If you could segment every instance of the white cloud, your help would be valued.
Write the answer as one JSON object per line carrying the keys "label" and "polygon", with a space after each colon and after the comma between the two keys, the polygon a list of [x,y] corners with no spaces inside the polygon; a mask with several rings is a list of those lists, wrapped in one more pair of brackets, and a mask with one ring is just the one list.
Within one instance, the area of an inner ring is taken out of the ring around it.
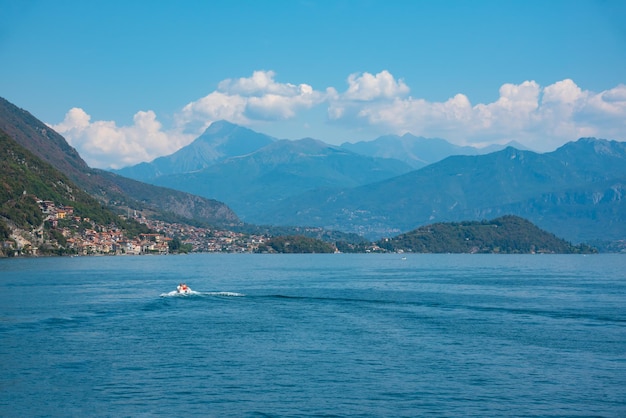
{"label": "white cloud", "polygon": [[531,121],[534,117],[539,106],[538,101],[540,90],[539,85],[533,81],[526,81],[519,85],[505,84],[500,88],[500,96],[497,101],[489,104],[479,104],[474,107],[475,114],[472,118],[476,121],[480,121],[480,126],[487,128],[498,129],[520,129]]}
{"label": "white cloud", "polygon": [[299,111],[310,108],[324,101],[325,94],[314,90],[310,85],[302,84],[279,83],[274,80],[274,71],[256,71],[250,78],[228,79],[220,82],[216,91],[188,104],[175,116],[176,124],[173,130],[164,131],[154,112],[150,111],[136,113],[131,126],[119,126],[113,121],[91,121],[91,116],[79,108],[70,109],[62,123],[50,126],[65,137],[69,143],[75,147],[90,166],[106,168],[118,168],[146,161],[150,161],[159,156],[170,154],[189,143],[213,122],[222,119],[246,126],[256,121],[279,121],[294,118]]}
{"label": "white cloud", "polygon": [[377,100],[381,98],[390,99],[403,96],[409,93],[410,90],[402,80],[396,81],[392,75],[385,70],[375,75],[369,73],[357,74],[351,74],[348,78],[349,87],[347,91],[344,95],[344,99],[350,100],[367,101]]}
{"label": "white cloud", "polygon": [[216,91],[196,101],[187,104],[177,116],[178,126],[185,127],[189,124],[200,124],[202,128],[207,128],[213,121],[225,119],[234,123],[247,124],[248,120],[243,116],[246,108],[246,101],[243,97],[236,95],[231,95]]}
{"label": "white cloud", "polygon": [[78,150],[81,156],[90,166],[105,168],[118,168],[144,161],[149,161],[159,156],[171,153],[190,142],[193,137],[176,132],[163,132],[161,123],[157,121],[155,113],[151,111],[139,111],[134,116],[132,126],[117,126],[114,121],[99,121],[91,122],[91,117],[82,108],[72,108],[67,113],[64,120],[60,123],[51,127],[66,138],[70,144]]}
{"label": "white cloud", "polygon": [[620,118],[623,122],[626,109],[626,85],[620,85],[612,89],[593,95],[588,98],[588,105],[586,109],[582,109],[590,113],[594,113],[600,116],[604,119],[609,119]]}
{"label": "white cloud", "polygon": [[542,100],[544,104],[555,103],[572,104],[583,98],[585,94],[583,92],[571,79],[565,79],[546,87],[543,92],[543,98]]}
{"label": "white cloud", "polygon": [[[401,81],[396,83],[391,74],[385,72],[377,75],[365,74],[361,77],[349,76],[347,91],[329,97],[328,115],[331,120],[349,127],[366,124],[379,133],[410,133],[432,137],[442,137],[458,144],[483,144],[515,140],[540,151],[552,150],[566,142],[585,136],[592,136],[614,139],[624,139],[626,124],[626,86],[622,85],[600,93],[583,90],[568,78],[543,88],[534,81],[525,81],[519,84],[505,84],[500,87],[498,100],[490,103],[472,105],[468,97],[460,93],[444,102],[431,102],[421,98],[405,97],[408,89]],[[398,87],[376,90],[374,80],[384,80],[383,85]]]}
{"label": "white cloud", "polygon": [[[340,95],[334,88],[327,89],[328,115],[331,120],[339,120],[343,119],[352,120],[356,118],[365,118],[374,124],[394,115],[385,111],[394,108],[394,104],[402,106],[400,99],[408,94],[410,90],[402,80],[397,81],[388,71],[385,70],[375,75],[367,73],[348,75],[348,90]],[[379,110],[383,114],[376,114]]]}
{"label": "white cloud", "polygon": [[187,104],[177,116],[178,125],[185,126],[190,124],[199,125],[203,129],[207,127],[214,121],[225,119],[235,123],[247,125],[255,121],[278,121],[293,118],[299,112],[310,108],[325,101],[325,94],[314,90],[310,85],[304,84],[279,83],[274,80],[275,75],[274,71],[255,71],[250,78],[226,79],[218,84],[218,89],[202,98]]}
{"label": "white cloud", "polygon": [[[317,90],[307,84],[278,83],[273,71],[255,71],[251,77],[223,80],[213,92],[187,104],[174,117],[175,127],[165,130],[152,111],[136,112],[131,126],[119,126],[113,121],[92,121],[90,116],[80,108],[70,109],[62,122],[52,127],[67,138],[91,167],[118,168],[172,153],[189,143],[214,121],[223,119],[264,132],[254,126],[279,126],[286,121],[293,121],[304,115],[314,115],[300,124],[323,132],[329,120],[338,129],[346,129],[345,141],[355,131],[367,132],[369,139],[385,134],[410,134],[444,138],[457,144],[478,144],[503,143],[514,140],[539,151],[549,151],[564,143],[585,136],[626,140],[626,85],[621,84],[611,89],[597,93],[581,88],[572,79],[565,79],[544,87],[533,81],[525,81],[519,84],[506,83],[500,87],[498,99],[493,102],[472,104],[469,97],[461,93],[441,102],[411,97],[409,86],[388,72],[351,74],[347,79],[347,89],[342,92],[333,87]],[[320,106],[326,106],[328,120],[319,120],[319,111],[307,112]],[[320,139],[332,142],[322,134],[316,135]]]}

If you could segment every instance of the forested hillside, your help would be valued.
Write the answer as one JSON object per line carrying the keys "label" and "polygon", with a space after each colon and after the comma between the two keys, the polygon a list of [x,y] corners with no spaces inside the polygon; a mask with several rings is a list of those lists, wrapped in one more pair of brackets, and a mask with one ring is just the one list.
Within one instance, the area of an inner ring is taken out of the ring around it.
{"label": "forested hillside", "polygon": [[95,225],[114,226],[123,230],[126,236],[131,237],[150,231],[147,227],[132,220],[123,219],[104,207],[96,200],[78,187],[62,173],[21,146],[4,132],[0,130],[0,240],[4,242],[9,239],[15,229],[27,232],[35,230],[39,242],[50,242],[54,237],[54,232],[43,226],[46,215],[42,209],[43,202],[59,207],[71,208],[72,215],[81,219],[88,219]]}
{"label": "forested hillside", "polygon": [[129,209],[144,211],[152,216],[179,221],[198,222],[214,225],[231,225],[240,223],[236,214],[223,203],[213,200],[170,189],[149,185],[101,170],[90,168],[82,159],[76,150],[68,144],[64,138],[27,111],[22,109],[0,97],[0,129],[19,144],[41,159],[60,171],[80,188],[106,205],[124,213]]}
{"label": "forested hillside", "polygon": [[489,221],[438,223],[421,227],[415,230],[390,239],[383,239],[377,243],[380,247],[390,251],[399,251],[425,253],[505,253],[509,254],[548,253],[585,253],[594,252],[591,248],[585,245],[574,246],[550,233],[542,230],[527,220],[514,216],[508,215]]}

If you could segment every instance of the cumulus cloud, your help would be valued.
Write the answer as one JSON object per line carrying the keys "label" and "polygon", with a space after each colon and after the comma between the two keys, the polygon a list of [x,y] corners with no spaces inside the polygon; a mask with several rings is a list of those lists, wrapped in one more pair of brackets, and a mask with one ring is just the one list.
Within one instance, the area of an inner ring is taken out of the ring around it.
{"label": "cumulus cloud", "polygon": [[349,126],[365,125],[384,133],[406,133],[434,137],[442,137],[458,144],[481,145],[497,142],[502,143],[515,140],[540,151],[548,151],[564,143],[584,136],[623,139],[626,126],[626,86],[620,85],[612,89],[597,93],[581,89],[572,79],[566,79],[544,87],[533,81],[525,81],[519,84],[503,84],[499,90],[499,97],[495,102],[472,104],[467,96],[460,93],[443,102],[432,102],[424,99],[407,96],[408,88],[402,81],[396,81],[391,74],[384,72],[377,75],[348,76],[348,89],[344,92],[328,96],[329,103],[328,114],[330,120]]}
{"label": "cumulus cloud", "polygon": [[[315,108],[326,107],[328,120],[316,120],[319,127],[329,124],[346,129],[346,139],[356,130],[367,131],[371,140],[382,134],[401,134],[409,132],[415,135],[444,138],[459,145],[484,145],[514,140],[539,151],[550,151],[568,141],[587,136],[624,140],[626,129],[626,84],[596,93],[582,88],[569,78],[543,87],[531,79],[518,84],[508,83],[500,86],[498,99],[490,103],[472,103],[469,97],[461,92],[441,102],[411,96],[409,86],[401,79],[397,79],[389,72],[351,74],[347,78],[347,86],[343,92],[332,86],[318,91],[310,85],[277,82],[274,71],[256,71],[249,77],[222,80],[211,93],[187,104],[174,117],[174,127],[165,130],[153,111],[136,112],[131,126],[119,126],[113,121],[92,121],[90,115],[80,108],[70,109],[61,123],[50,126],[66,137],[92,167],[118,168],[172,153],[189,143],[213,122],[222,119],[245,126],[253,127],[261,123],[279,124],[296,118]],[[314,128],[316,118],[305,121]],[[321,134],[317,138],[332,142]],[[319,112],[310,112],[319,118]]]}
{"label": "cumulus cloud", "polygon": [[369,73],[357,74],[351,74],[348,78],[348,82],[349,86],[347,91],[343,97],[348,100],[369,101],[376,100],[382,98],[390,99],[403,96],[409,92],[408,86],[401,80],[396,81],[395,78],[387,71],[385,70],[375,75]]}
{"label": "cumulus cloud", "polygon": [[159,156],[170,154],[189,143],[214,121],[225,120],[246,126],[256,121],[280,121],[295,117],[297,113],[322,103],[325,99],[326,93],[316,91],[308,84],[277,83],[274,71],[255,71],[251,77],[224,80],[218,84],[218,89],[199,99],[189,103],[174,116],[176,123],[171,130],[165,131],[153,111],[135,113],[132,126],[119,126],[113,121],[91,121],[91,117],[81,108],[70,109],[62,122],[51,127],[64,136],[79,152],[90,166],[105,168],[118,168],[146,161],[150,161]]}
{"label": "cumulus cloud", "polygon": [[149,161],[161,155],[172,153],[193,139],[188,135],[173,131],[167,132],[162,131],[162,126],[153,111],[141,111],[136,113],[133,118],[133,126],[119,126],[113,121],[91,121],[91,116],[80,108],[72,108],[67,113],[63,121],[51,127],[66,138],[70,144],[78,150],[81,156],[90,166],[104,168],[119,168],[145,161]]}
{"label": "cumulus cloud", "polygon": [[397,101],[408,94],[410,90],[406,84],[401,80],[396,81],[394,77],[387,71],[385,70],[377,74],[365,73],[360,74],[356,73],[348,76],[348,90],[344,93],[340,94],[333,88],[328,90],[327,99],[329,103],[328,113],[331,120],[338,120],[344,118],[352,118],[356,115],[360,117],[364,117],[371,116],[376,119],[375,108],[381,108],[380,103],[393,103]]}
{"label": "cumulus cloud", "polygon": [[177,116],[178,126],[199,125],[204,129],[216,120],[225,119],[235,123],[246,125],[254,121],[280,121],[292,118],[300,111],[308,109],[325,101],[325,93],[315,91],[310,85],[302,84],[280,83],[274,80],[276,74],[272,71],[255,71],[250,78],[226,79],[219,83],[217,90],[200,99],[187,104]]}

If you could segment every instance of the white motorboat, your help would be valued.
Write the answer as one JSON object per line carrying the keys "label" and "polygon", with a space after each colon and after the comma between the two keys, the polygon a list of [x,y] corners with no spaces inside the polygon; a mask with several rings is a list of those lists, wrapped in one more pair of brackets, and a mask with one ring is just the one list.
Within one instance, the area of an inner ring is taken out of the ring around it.
{"label": "white motorboat", "polygon": [[184,283],[182,283],[177,286],[177,293],[182,294],[191,294],[193,291]]}

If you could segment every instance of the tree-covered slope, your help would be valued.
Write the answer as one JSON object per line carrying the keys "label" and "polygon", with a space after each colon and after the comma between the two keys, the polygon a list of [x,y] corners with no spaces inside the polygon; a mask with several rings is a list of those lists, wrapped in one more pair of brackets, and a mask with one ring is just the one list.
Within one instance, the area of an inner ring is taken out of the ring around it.
{"label": "tree-covered slope", "polygon": [[87,218],[100,225],[109,225],[113,224],[128,231],[131,236],[135,233],[148,231],[145,227],[131,220],[124,220],[103,206],[96,200],[78,187],[62,173],[20,145],[4,132],[0,130],[0,211],[1,239],[7,239],[10,234],[10,230],[15,227],[27,230],[40,227],[44,220],[44,214],[37,200],[50,201],[57,206],[71,206],[76,216]]}
{"label": "tree-covered slope", "polygon": [[331,253],[335,252],[335,248],[332,244],[313,238],[297,235],[299,236],[283,236],[275,237],[267,241],[264,245],[259,247],[258,252],[294,253]]}
{"label": "tree-covered slope", "polygon": [[455,222],[451,223],[438,223],[424,226],[410,232],[392,238],[379,241],[378,245],[386,250],[425,253],[506,253],[510,254],[547,253],[556,253],[563,254],[592,252],[593,250],[586,245],[575,246],[539,228],[530,222],[520,217],[508,215],[488,221]]}
{"label": "tree-covered slope", "polygon": [[158,217],[176,217],[183,219],[194,220],[216,225],[239,223],[239,219],[232,210],[221,202],[151,185],[122,177],[105,171],[90,168],[82,159],[74,148],[69,145],[63,137],[25,110],[21,109],[0,97],[0,128],[18,143],[38,157],[47,162],[65,175],[79,187],[105,204],[114,207],[128,207],[133,209],[150,211]]}

